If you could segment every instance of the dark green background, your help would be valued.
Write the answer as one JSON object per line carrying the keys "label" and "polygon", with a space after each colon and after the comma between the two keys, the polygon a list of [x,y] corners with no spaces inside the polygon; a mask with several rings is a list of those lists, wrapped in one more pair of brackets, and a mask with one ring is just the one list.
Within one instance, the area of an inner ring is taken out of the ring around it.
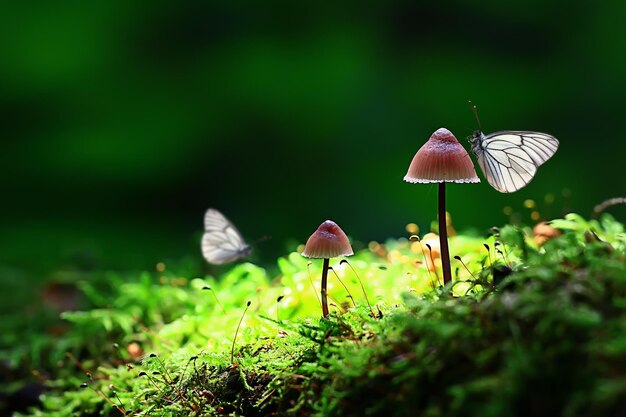
{"label": "dark green background", "polygon": [[[466,103],[470,98],[478,105],[484,130],[523,129],[550,132],[562,141],[560,149],[526,189],[506,196],[486,184],[449,186],[449,208],[457,228],[481,230],[507,221],[501,210],[508,204],[528,218],[522,203],[528,197],[542,202],[548,192],[557,198],[546,216],[556,216],[565,208],[588,215],[594,205],[607,198],[625,195],[623,165],[626,148],[623,131],[626,90],[626,52],[624,28],[626,2],[511,1],[425,3],[390,1],[373,6],[355,2],[328,5],[315,2],[183,2],[110,0],[48,4],[15,2],[0,12],[0,135],[4,141],[0,155],[1,219],[0,264],[42,271],[80,261],[104,267],[148,267],[160,260],[200,257],[198,244],[205,208],[212,206],[224,211],[250,241],[268,234],[273,239],[255,247],[257,260],[267,263],[304,240],[327,217],[336,221],[357,241],[405,235],[404,224],[413,221],[426,229],[436,214],[436,187],[429,185],[409,185],[402,180],[412,156],[434,130],[445,125],[462,140],[477,126]],[[619,208],[612,211],[623,218],[626,210]],[[568,188],[572,198],[561,197]]]}

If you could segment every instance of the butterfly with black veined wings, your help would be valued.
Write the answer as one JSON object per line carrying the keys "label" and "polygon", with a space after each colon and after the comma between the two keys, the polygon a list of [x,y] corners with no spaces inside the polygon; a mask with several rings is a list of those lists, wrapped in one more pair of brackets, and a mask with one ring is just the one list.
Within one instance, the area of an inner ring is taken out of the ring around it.
{"label": "butterfly with black veined wings", "polygon": [[236,228],[225,216],[215,209],[209,208],[206,213],[204,218],[205,228],[205,232],[202,238],[202,253],[207,262],[220,265],[235,261],[243,258],[249,255],[251,251],[251,247],[245,243],[240,233]]}
{"label": "butterfly with black veined wings", "polygon": [[469,139],[472,151],[476,156],[479,164],[488,182],[499,192],[508,193],[516,191],[527,185],[535,175],[537,168],[554,155],[559,145],[559,141],[549,134],[529,131],[500,131],[485,135],[478,129]]}

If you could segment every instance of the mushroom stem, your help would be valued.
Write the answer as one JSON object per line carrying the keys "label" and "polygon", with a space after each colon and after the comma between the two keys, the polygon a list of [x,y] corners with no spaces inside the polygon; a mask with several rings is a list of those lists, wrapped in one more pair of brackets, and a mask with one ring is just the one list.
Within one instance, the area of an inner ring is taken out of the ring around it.
{"label": "mushroom stem", "polygon": [[323,317],[327,318],[329,314],[328,304],[327,297],[327,279],[329,267],[329,258],[324,258],[322,274],[321,283],[321,297]]}
{"label": "mushroom stem", "polygon": [[445,182],[439,182],[438,209],[439,235],[440,243],[440,247],[444,285],[445,285],[452,281],[451,276],[451,270],[448,245],[447,234],[446,209]]}

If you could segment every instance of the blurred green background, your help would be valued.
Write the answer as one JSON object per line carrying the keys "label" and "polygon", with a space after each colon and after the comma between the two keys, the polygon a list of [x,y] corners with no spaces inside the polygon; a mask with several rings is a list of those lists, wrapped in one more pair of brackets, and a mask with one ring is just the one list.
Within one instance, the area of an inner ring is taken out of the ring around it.
{"label": "blurred green background", "polygon": [[[539,207],[547,218],[569,209],[588,215],[596,204],[609,197],[625,196],[623,171],[626,142],[622,132],[626,92],[626,49],[623,32],[626,2],[600,2],[489,1],[436,3],[389,1],[372,6],[354,2],[327,4],[292,2],[134,2],[111,0],[102,2],[16,3],[2,5],[0,24],[1,205],[0,265],[42,273],[74,262],[101,268],[151,267],[158,261],[186,257],[200,261],[199,242],[205,208],[220,208],[251,242],[267,234],[273,238],[254,247],[256,260],[267,264],[305,240],[324,219],[334,219],[352,238],[364,242],[406,235],[405,224],[416,221],[424,230],[436,216],[436,187],[403,183],[402,179],[413,155],[435,129],[446,126],[468,147],[465,137],[477,127],[466,101],[471,98],[478,106],[484,131],[519,129],[545,131],[561,139],[561,148],[530,185],[515,194],[499,194],[484,181],[478,185],[450,185],[447,204],[456,228],[482,230],[508,221],[502,210],[506,205],[528,217],[522,204],[527,198],[542,202],[549,192],[556,198],[551,208]],[[611,210],[624,220],[623,207]]]}

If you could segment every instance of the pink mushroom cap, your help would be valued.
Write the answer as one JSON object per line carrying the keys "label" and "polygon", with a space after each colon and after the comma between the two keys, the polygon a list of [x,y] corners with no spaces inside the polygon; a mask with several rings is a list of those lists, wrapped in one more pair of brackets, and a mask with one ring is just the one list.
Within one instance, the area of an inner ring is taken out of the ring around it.
{"label": "pink mushroom cap", "polygon": [[450,131],[444,128],[440,128],[432,134],[428,141],[420,148],[413,158],[410,165],[407,173],[404,178],[404,181],[415,183],[451,182],[462,183],[476,183],[480,182],[469,154]]}
{"label": "pink mushroom cap", "polygon": [[330,220],[325,220],[309,238],[302,253],[303,257],[322,259],[353,255],[353,250],[347,236],[339,226],[334,222]]}

